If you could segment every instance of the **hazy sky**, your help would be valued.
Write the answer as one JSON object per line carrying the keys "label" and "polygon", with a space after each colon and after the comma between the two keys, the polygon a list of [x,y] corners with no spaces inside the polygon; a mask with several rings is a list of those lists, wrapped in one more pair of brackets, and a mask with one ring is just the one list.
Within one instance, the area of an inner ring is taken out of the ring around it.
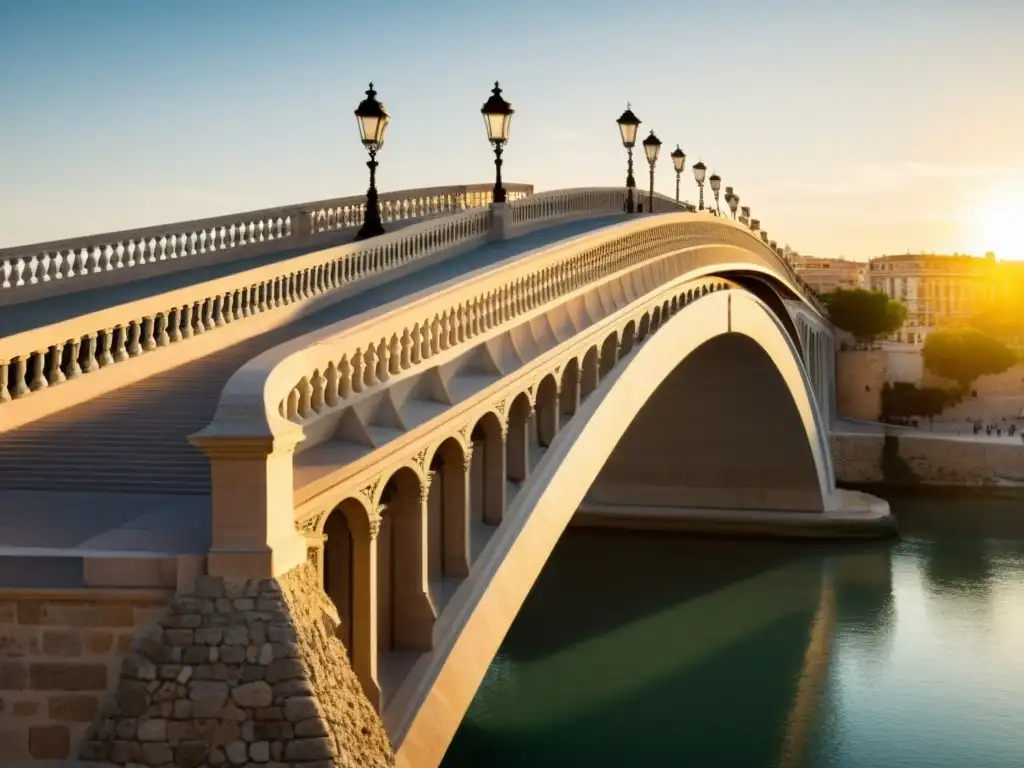
{"label": "hazy sky", "polygon": [[[364,191],[366,173],[353,112],[371,78],[393,117],[378,176],[383,190],[490,180],[494,170],[479,110],[496,78],[516,110],[505,165],[506,179],[533,183],[539,189],[622,183],[625,160],[614,121],[629,99],[642,122],[665,142],[656,188],[671,195],[675,185],[667,153],[679,142],[692,163],[701,158],[741,195],[773,237],[805,253],[863,258],[886,252],[996,250],[999,256],[1024,258],[1024,7],[1022,0],[842,0],[693,2],[584,0],[435,1],[411,0],[0,0],[0,247],[348,194]],[[689,168],[683,179],[684,196],[696,197]],[[646,188],[646,167],[637,179]]]}

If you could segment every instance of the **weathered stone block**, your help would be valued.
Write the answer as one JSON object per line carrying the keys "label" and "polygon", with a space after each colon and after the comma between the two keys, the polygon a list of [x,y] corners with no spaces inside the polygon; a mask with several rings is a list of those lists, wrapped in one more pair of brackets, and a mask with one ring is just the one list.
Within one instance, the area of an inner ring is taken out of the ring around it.
{"label": "weathered stone block", "polygon": [[242,646],[247,644],[248,640],[248,630],[245,626],[239,625],[235,625],[227,628],[225,632],[223,641],[225,645],[232,646]]}
{"label": "weathered stone block", "polygon": [[182,768],[196,768],[206,762],[210,747],[206,743],[199,741],[182,742],[176,749],[175,763]]}
{"label": "weathered stone block", "polygon": [[271,663],[267,668],[266,680],[271,683],[276,683],[281,681],[301,679],[305,677],[305,671],[301,662],[299,659],[280,659]]}
{"label": "weathered stone block", "polygon": [[87,603],[40,600],[22,600],[17,603],[18,622],[23,625],[50,625],[70,627],[130,627],[135,624],[132,604],[116,602]]}
{"label": "weathered stone block", "polygon": [[140,742],[162,742],[167,740],[167,720],[160,718],[142,718],[138,721],[137,738]]}
{"label": "weathered stone block", "polygon": [[140,761],[142,758],[142,749],[140,743],[133,741],[114,741],[111,751],[111,761],[117,764],[123,765]]}
{"label": "weathered stone block", "polygon": [[247,746],[243,741],[239,740],[231,743],[225,746],[225,753],[230,764],[235,765],[244,765],[247,761],[248,753]]}
{"label": "weathered stone block", "polygon": [[197,645],[216,645],[221,642],[223,635],[223,631],[221,628],[201,627],[194,630],[194,640]]}
{"label": "weathered stone block", "polygon": [[68,758],[70,751],[70,735],[67,727],[62,725],[46,725],[29,727],[29,754],[35,759],[59,760]]}
{"label": "weathered stone block", "polygon": [[315,698],[311,696],[298,696],[287,699],[284,704],[284,715],[287,720],[291,722],[296,722],[312,718],[318,718],[320,714]]}
{"label": "weathered stone block", "polygon": [[48,715],[51,720],[77,722],[92,722],[98,713],[99,709],[99,701],[96,696],[86,695],[63,695],[59,696],[51,696],[48,701]]}
{"label": "weathered stone block", "polygon": [[14,659],[41,654],[41,644],[37,629],[33,627],[7,626],[0,629],[0,659],[7,658]]}
{"label": "weathered stone block", "polygon": [[329,743],[326,738],[307,738],[303,739],[296,739],[288,743],[285,747],[285,761],[293,761],[327,760],[332,757]]}
{"label": "weathered stone block", "polygon": [[224,596],[224,585],[223,580],[215,577],[207,576],[201,576],[197,581],[195,587],[196,593],[199,597],[206,598],[219,598]]}
{"label": "weathered stone block", "polygon": [[81,632],[66,630],[48,630],[43,633],[43,651],[48,656],[67,658],[81,656],[83,651],[83,638]]}
{"label": "weathered stone block", "polygon": [[11,710],[14,717],[31,717],[37,714],[41,707],[41,702],[36,700],[18,701],[14,702]]}
{"label": "weathered stone block", "polygon": [[105,654],[109,653],[113,646],[114,640],[113,632],[87,632],[85,636],[85,647],[88,652],[94,654]]}
{"label": "weathered stone block", "polygon": [[167,744],[161,743],[147,743],[142,746],[143,758],[146,765],[155,767],[167,765],[171,763],[173,759],[173,754],[171,749]]}
{"label": "weathered stone block", "polygon": [[190,629],[172,628],[168,629],[164,629],[164,636],[165,642],[173,646],[189,646],[193,644],[194,638],[194,630]]}
{"label": "weathered stone block", "polygon": [[29,669],[30,687],[35,690],[74,691],[105,691],[107,684],[107,668],[105,664],[95,663],[72,663],[32,663]]}
{"label": "weathered stone block", "polygon": [[249,744],[249,756],[252,761],[258,763],[265,763],[269,761],[270,757],[270,745],[266,740]]}
{"label": "weathered stone block", "polygon": [[239,686],[231,691],[231,695],[236,704],[241,707],[256,708],[268,707],[272,704],[273,694],[271,686],[263,681],[254,681]]}
{"label": "weathered stone block", "polygon": [[129,717],[135,717],[145,714],[148,704],[148,695],[145,683],[141,681],[122,680],[119,685],[117,693],[117,702],[122,715]]}
{"label": "weathered stone block", "polygon": [[138,721],[135,717],[125,717],[118,720],[115,727],[115,734],[118,740],[134,740],[136,737]]}
{"label": "weathered stone block", "polygon": [[99,762],[106,762],[110,760],[111,745],[105,741],[91,740],[84,743],[81,748],[79,757],[84,761]]}
{"label": "weathered stone block", "polygon": [[296,737],[308,737],[321,736],[326,737],[328,734],[324,722],[318,717],[297,722],[294,727],[294,733]]}
{"label": "weathered stone block", "polygon": [[0,690],[10,691],[13,690],[25,690],[28,680],[28,672],[24,664],[17,662],[0,662]]}

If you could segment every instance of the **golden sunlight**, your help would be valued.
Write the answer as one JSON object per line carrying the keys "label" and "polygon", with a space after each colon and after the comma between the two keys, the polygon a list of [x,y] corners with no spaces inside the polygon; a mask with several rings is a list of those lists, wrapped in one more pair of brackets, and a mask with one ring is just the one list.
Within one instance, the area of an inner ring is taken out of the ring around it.
{"label": "golden sunlight", "polygon": [[992,189],[972,215],[969,236],[972,250],[976,255],[993,250],[999,260],[1024,260],[1024,183],[1017,182]]}

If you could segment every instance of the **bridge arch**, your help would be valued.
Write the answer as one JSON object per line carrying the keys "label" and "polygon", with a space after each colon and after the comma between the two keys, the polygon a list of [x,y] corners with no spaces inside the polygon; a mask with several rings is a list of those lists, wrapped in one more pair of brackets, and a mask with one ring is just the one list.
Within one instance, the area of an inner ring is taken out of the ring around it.
{"label": "bridge arch", "polygon": [[[449,606],[457,616],[442,640],[388,702],[383,716],[397,748],[399,765],[438,764],[501,641],[565,526],[621,445],[628,449],[629,430],[647,402],[657,402],[659,388],[686,380],[687,360],[714,367],[717,376],[728,375],[719,358],[722,352],[744,355],[744,363],[755,362],[754,376],[773,373],[779,385],[770,394],[786,398],[761,411],[769,415],[782,408],[786,414],[785,445],[771,444],[781,456],[797,450],[799,467],[785,481],[800,485],[799,494],[753,494],[768,509],[825,513],[835,508],[834,482],[819,414],[796,348],[782,324],[765,303],[744,291],[719,291],[665,318],[661,329],[606,375],[556,437],[505,515],[505,519],[473,567],[473,575]],[[596,369],[598,350],[593,344],[583,356],[583,383],[588,365]],[[512,414],[526,394],[519,394],[510,409],[509,436],[516,424]],[[739,384],[752,382],[750,376],[732,372]],[[705,493],[702,504],[715,506]],[[725,444],[719,441],[715,453],[720,454]]]}

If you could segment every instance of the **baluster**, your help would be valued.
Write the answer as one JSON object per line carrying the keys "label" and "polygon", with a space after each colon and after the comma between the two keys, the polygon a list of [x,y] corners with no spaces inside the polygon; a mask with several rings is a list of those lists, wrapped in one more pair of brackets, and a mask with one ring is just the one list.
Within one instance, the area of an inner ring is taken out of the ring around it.
{"label": "baluster", "polygon": [[8,376],[9,366],[8,361],[0,360],[0,403],[6,403],[12,400],[8,387]]}
{"label": "baluster", "polygon": [[449,310],[448,335],[448,343],[449,347],[455,347],[462,339],[460,338],[461,324],[454,308]]}
{"label": "baluster", "polygon": [[353,354],[352,363],[351,388],[354,393],[360,393],[364,391],[363,358],[360,348],[357,348]]}
{"label": "baluster", "polygon": [[118,363],[128,359],[129,356],[125,348],[127,340],[127,332],[125,326],[121,325],[115,325],[111,332],[110,350],[113,363]]}
{"label": "baluster", "polygon": [[429,347],[425,346],[423,358],[428,359],[439,352],[441,348],[441,340],[444,336],[443,329],[443,323],[439,317],[435,316],[429,324],[430,331],[429,336]]}
{"label": "baluster", "polygon": [[410,354],[413,345],[410,334],[409,329],[404,329],[396,353],[395,341],[397,341],[397,337],[393,338],[391,363],[392,361],[393,373],[397,373],[401,370],[405,370],[409,368],[411,363]]}
{"label": "baluster", "polygon": [[345,399],[349,397],[353,390],[353,368],[349,360],[347,355],[343,355],[339,364],[339,374],[338,393],[341,399]]}
{"label": "baluster", "polygon": [[90,373],[98,369],[99,365],[96,359],[96,348],[97,334],[90,333],[82,337],[85,342],[81,349],[83,358],[81,369],[83,373]]}
{"label": "baluster", "polygon": [[377,362],[375,372],[377,381],[382,383],[388,381],[390,377],[389,352],[388,344],[386,339],[381,339],[377,346],[376,352],[377,354]]}
{"label": "baluster", "polygon": [[169,311],[168,318],[167,329],[169,333],[168,337],[170,342],[178,342],[181,338],[181,333],[180,329],[181,319],[181,307],[174,307]]}
{"label": "baluster", "polygon": [[129,326],[129,337],[127,349],[129,357],[136,357],[142,353],[142,348],[140,344],[141,326],[138,321],[132,321]]}
{"label": "baluster", "polygon": [[287,418],[293,421],[299,421],[299,402],[300,396],[299,389],[296,387],[289,392],[287,400]]}
{"label": "baluster", "polygon": [[299,382],[297,388],[299,392],[298,415],[304,419],[308,417],[312,414],[312,396],[313,388],[309,378],[303,377]]}
{"label": "baluster", "polygon": [[220,295],[213,297],[212,312],[212,325],[208,326],[210,329],[223,326],[225,323],[223,312],[223,297]]}
{"label": "baluster", "polygon": [[156,349],[157,345],[155,337],[155,316],[147,316],[143,318],[141,329],[141,341],[143,350],[150,351]]}
{"label": "baluster", "polygon": [[370,342],[364,354],[364,383],[367,387],[371,387],[375,384],[377,360],[376,347]]}
{"label": "baluster", "polygon": [[26,359],[22,356],[14,358],[10,384],[11,393],[14,399],[22,397],[28,394],[30,390],[26,383]]}
{"label": "baluster", "polygon": [[101,368],[114,363],[112,354],[113,332],[111,328],[106,328],[98,336],[98,349],[97,360]]}
{"label": "baluster", "polygon": [[328,366],[326,371],[325,380],[324,401],[328,407],[334,407],[338,401],[338,390],[339,380],[338,371],[333,361],[331,361]]}
{"label": "baluster", "polygon": [[[50,348],[51,352],[49,369],[48,374],[48,381],[51,386],[56,385],[65,381],[65,377],[62,368],[62,362],[64,347],[64,343],[57,343]],[[0,381],[0,386],[2,386],[2,381]]]}
{"label": "baluster", "polygon": [[29,391],[37,391],[45,388],[49,385],[44,374],[44,367],[47,354],[46,351],[32,354],[30,358],[30,375],[28,385]]}
{"label": "baluster", "polygon": [[168,321],[168,316],[164,313],[159,313],[156,318],[156,328],[157,332],[155,341],[156,345],[162,347],[170,344],[170,337],[167,331]]}
{"label": "baluster", "polygon": [[448,314],[445,311],[441,313],[439,328],[440,333],[439,344],[439,350],[447,350],[449,345],[449,333],[450,331]]}
{"label": "baluster", "polygon": [[409,360],[412,365],[418,365],[421,361],[421,349],[428,343],[424,335],[425,327],[416,322],[413,327],[410,336],[411,343]]}
{"label": "baluster", "polygon": [[210,297],[202,301],[203,311],[203,326],[205,331],[212,331],[218,326],[214,314],[216,305],[216,301]]}
{"label": "baluster", "polygon": [[325,401],[325,390],[327,382],[326,379],[317,368],[314,372],[311,384],[311,393],[310,406],[313,412],[320,413],[323,409]]}

